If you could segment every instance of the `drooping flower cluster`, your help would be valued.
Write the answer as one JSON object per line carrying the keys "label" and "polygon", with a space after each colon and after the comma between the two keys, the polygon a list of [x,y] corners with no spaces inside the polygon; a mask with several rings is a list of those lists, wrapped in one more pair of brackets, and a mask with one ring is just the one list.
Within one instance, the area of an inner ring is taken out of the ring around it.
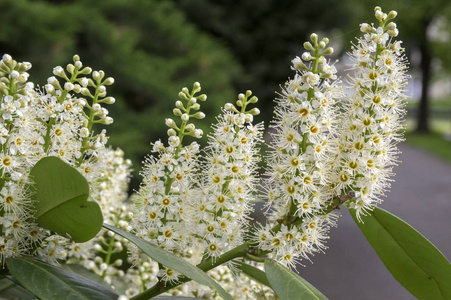
{"label": "drooping flower cluster", "polygon": [[359,217],[369,211],[373,206],[381,201],[380,197],[389,186],[390,178],[392,174],[392,166],[396,164],[398,151],[395,145],[403,139],[402,132],[403,127],[401,123],[404,113],[405,86],[408,78],[406,62],[400,42],[393,39],[398,33],[395,22],[386,23],[397,15],[393,10],[388,15],[382,12],[380,8],[376,6],[375,15],[379,22],[379,27],[363,23],[360,28],[364,35],[353,48],[349,55],[352,62],[353,73],[350,77],[349,88],[353,89],[344,106],[340,128],[340,151],[335,164],[336,195],[341,195],[353,190],[357,199],[351,203],[351,207],[355,208]]}
{"label": "drooping flower cluster", "polygon": [[251,209],[251,202],[255,196],[257,179],[255,174],[259,158],[257,145],[261,140],[263,124],[252,125],[253,116],[259,113],[258,109],[254,108],[246,110],[248,105],[259,101],[255,96],[251,97],[252,92],[247,90],[246,94],[240,94],[236,103],[237,107],[230,103],[226,104],[222,115],[217,118],[218,123],[213,126],[214,131],[209,137],[208,145],[202,167],[202,171],[199,176],[201,184],[199,197],[195,198],[193,205],[195,211],[194,215],[196,224],[195,233],[199,237],[205,251],[205,257],[216,257],[242,243],[248,222]]}
{"label": "drooping flower cluster", "polygon": [[[297,71],[295,77],[287,82],[277,102],[271,134],[272,139],[271,152],[268,158],[268,164],[266,185],[269,210],[268,217],[270,224],[258,230],[256,238],[260,249],[267,251],[272,250],[272,257],[285,264],[291,265],[324,247],[324,240],[328,238],[327,233],[330,225],[334,225],[334,216],[319,216],[331,200],[329,176],[330,167],[336,151],[336,136],[337,114],[334,103],[342,96],[341,88],[338,84],[335,67],[328,62],[325,57],[334,51],[331,47],[326,48],[329,39],[325,38],[319,42],[316,34],[311,34],[313,45],[309,42],[304,43],[305,49],[314,53],[305,52],[301,58],[297,57],[293,60],[293,69]],[[303,61],[310,62],[308,67]],[[270,229],[278,225],[277,230]]]}
{"label": "drooping flower cluster", "polygon": [[[0,129],[2,147],[0,152],[1,168],[0,186],[1,190],[0,203],[0,220],[2,227],[0,242],[1,259],[23,255],[40,255],[44,260],[53,261],[68,257],[68,239],[57,236],[50,236],[50,232],[38,227],[34,219],[32,184],[28,177],[31,169],[41,158],[48,156],[57,156],[80,171],[90,182],[92,198],[100,202],[105,195],[103,189],[114,189],[114,198],[119,197],[123,200],[123,192],[116,195],[118,189],[125,190],[124,183],[120,183],[124,177],[116,178],[117,173],[108,175],[103,172],[118,172],[122,170],[128,177],[128,165],[120,160],[121,167],[112,171],[108,171],[108,167],[103,165],[111,154],[121,160],[124,153],[104,148],[107,141],[105,130],[98,134],[93,133],[92,126],[96,123],[110,124],[112,119],[101,105],[114,103],[114,98],[106,96],[106,86],[115,82],[112,78],[105,78],[102,71],[92,73],[92,79],[85,76],[92,72],[90,68],[83,66],[78,56],[74,56],[74,62],[66,67],[69,77],[62,67],[56,67],[52,73],[65,81],[62,86],[56,77],[50,77],[44,89],[34,89],[34,84],[27,82],[30,63],[18,63],[5,53],[0,62],[0,108],[1,112]],[[80,95],[91,99],[89,101]]]}

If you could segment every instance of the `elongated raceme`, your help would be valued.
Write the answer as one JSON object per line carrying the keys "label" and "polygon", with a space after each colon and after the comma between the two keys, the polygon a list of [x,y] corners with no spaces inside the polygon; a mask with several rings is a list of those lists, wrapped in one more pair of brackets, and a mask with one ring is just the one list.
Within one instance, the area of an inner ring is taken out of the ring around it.
{"label": "elongated raceme", "polygon": [[[313,55],[306,51],[301,58],[297,57],[293,60],[293,68],[296,72],[295,77],[287,81],[277,101],[276,115],[271,127],[271,151],[268,158],[267,180],[265,180],[268,200],[268,217],[270,223],[258,230],[256,240],[263,251],[273,250],[271,255],[282,263],[292,266],[303,258],[308,258],[311,254],[324,248],[324,241],[328,238],[327,234],[329,226],[334,224],[334,217],[319,216],[330,201],[331,197],[328,176],[336,150],[336,140],[337,112],[333,103],[342,96],[342,90],[338,83],[335,66],[330,64],[324,56],[333,53],[332,47],[325,48],[329,40],[325,38],[319,42],[316,34],[312,34],[311,41],[304,44],[305,49],[312,51]],[[283,225],[277,230],[270,229],[279,223]]]}
{"label": "elongated raceme", "polygon": [[204,257],[215,257],[241,244],[248,225],[249,215],[252,209],[251,201],[255,199],[257,181],[256,174],[257,164],[260,159],[258,145],[261,141],[263,124],[252,125],[253,115],[259,114],[256,108],[249,109],[247,105],[258,102],[255,96],[251,97],[251,91],[247,91],[246,94],[239,94],[236,106],[230,103],[226,104],[223,113],[217,119],[218,123],[213,126],[213,133],[209,136],[208,145],[205,152],[205,159],[202,164],[202,171],[200,172],[201,192],[193,203],[195,212],[196,234],[205,249]]}
{"label": "elongated raceme", "polygon": [[379,7],[375,7],[375,15],[379,22],[379,27],[363,23],[360,28],[365,35],[357,40],[357,44],[353,45],[352,51],[348,54],[352,62],[352,73],[349,77],[348,86],[351,92],[344,104],[341,116],[342,122],[340,126],[340,150],[334,166],[333,180],[336,184],[336,194],[341,195],[354,191],[355,199],[350,202],[350,206],[356,209],[358,218],[371,210],[373,206],[382,201],[380,197],[389,188],[392,175],[392,166],[396,166],[398,151],[396,144],[403,140],[403,131],[404,127],[401,122],[405,114],[404,103],[406,96],[405,87],[407,83],[407,63],[401,47],[401,42],[394,39],[398,33],[395,22],[387,22],[396,16],[395,11],[385,15]]}

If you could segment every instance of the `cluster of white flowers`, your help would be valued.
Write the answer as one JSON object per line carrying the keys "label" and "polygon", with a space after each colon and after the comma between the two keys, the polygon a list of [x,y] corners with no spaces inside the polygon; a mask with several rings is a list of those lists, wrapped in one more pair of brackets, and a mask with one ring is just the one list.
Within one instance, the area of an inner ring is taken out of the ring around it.
{"label": "cluster of white flowers", "polygon": [[[199,83],[195,83],[191,92],[185,87],[179,94],[180,100],[176,101],[176,107],[173,112],[175,116],[180,117],[181,121],[179,125],[172,119],[165,119],[168,127],[168,147],[159,140],[153,146],[153,151],[159,153],[157,157],[149,156],[144,163],[143,180],[139,190],[134,198],[133,217],[130,225],[132,229],[139,237],[157,244],[166,250],[185,255],[193,241],[191,229],[193,225],[189,200],[197,195],[197,190],[194,186],[196,182],[194,178],[197,164],[196,156],[199,151],[199,145],[195,141],[184,147],[182,142],[186,135],[198,138],[203,134],[202,130],[196,128],[194,124],[189,122],[190,118],[201,119],[206,116],[200,111],[199,101],[206,101],[206,94],[196,95],[201,89]],[[171,269],[161,269],[159,276],[168,282],[178,278],[179,273]]]}
{"label": "cluster of white flowers", "polygon": [[[70,244],[66,238],[50,235],[49,231],[38,227],[34,218],[32,184],[29,178],[30,169],[42,158],[48,156],[57,156],[80,171],[90,181],[91,197],[101,203],[106,197],[123,200],[127,182],[124,178],[129,174],[129,162],[123,160],[123,151],[115,151],[105,148],[107,140],[106,133],[94,134],[92,128],[94,123],[110,124],[112,120],[108,115],[108,111],[100,105],[114,103],[114,98],[106,97],[106,86],[115,82],[112,78],[105,78],[102,71],[94,72],[88,67],[83,66],[78,56],[74,56],[74,63],[67,66],[68,76],[62,67],[56,67],[43,90],[35,89],[33,83],[27,82],[29,76],[27,72],[31,67],[29,62],[18,63],[5,53],[0,61],[0,141],[2,145],[0,156],[1,164],[0,193],[0,221],[2,228],[0,235],[0,255],[1,259],[23,255],[37,255],[50,262],[67,258],[68,253],[80,248]],[[62,78],[65,82],[62,86],[56,76]],[[92,80],[86,76],[92,72]],[[89,101],[80,96],[91,98]]]}
{"label": "cluster of white flowers", "polygon": [[255,96],[251,97],[252,92],[247,90],[246,94],[239,94],[236,106],[231,103],[226,104],[223,114],[217,118],[218,123],[213,126],[214,131],[209,137],[208,145],[199,178],[201,184],[199,197],[194,198],[193,205],[195,210],[194,221],[197,225],[194,231],[205,250],[205,258],[210,257],[214,258],[243,243],[243,238],[246,231],[251,210],[251,202],[255,196],[257,180],[256,175],[257,164],[260,159],[257,145],[261,140],[263,124],[252,125],[253,115],[260,113],[255,107],[247,111],[247,106],[258,101]]}
{"label": "cluster of white flowers", "polygon": [[403,139],[402,132],[403,126],[401,122],[404,115],[405,86],[408,78],[406,61],[401,46],[401,42],[393,39],[398,33],[395,22],[386,23],[397,15],[393,10],[388,15],[382,12],[380,8],[376,6],[375,15],[379,22],[379,27],[363,23],[360,28],[365,37],[359,39],[349,55],[353,63],[352,67],[354,72],[350,77],[349,84],[353,91],[344,103],[344,110],[340,117],[342,121],[340,128],[340,152],[336,160],[334,168],[337,195],[344,194],[354,190],[357,200],[352,202],[350,206],[356,209],[358,218],[382,200],[378,197],[389,187],[390,178],[393,174],[391,167],[396,164],[398,151],[395,145]]}
{"label": "cluster of white flowers", "polygon": [[[325,57],[333,52],[331,47],[326,48],[328,41],[327,37],[319,41],[317,35],[312,33],[311,38],[313,45],[309,42],[304,43],[304,48],[308,51],[293,60],[293,68],[296,72],[294,79],[288,80],[277,102],[271,134],[272,139],[271,150],[268,160],[268,177],[265,181],[269,208],[268,217],[269,223],[257,231],[256,238],[260,249],[272,252],[271,256],[287,265],[291,265],[323,248],[329,226],[334,224],[334,218],[321,216],[323,209],[329,204],[331,197],[329,177],[330,166],[333,161],[336,150],[336,136],[337,112],[334,104],[336,100],[342,97],[342,90],[337,79],[335,67],[328,62]],[[279,223],[277,230],[271,229]]]}

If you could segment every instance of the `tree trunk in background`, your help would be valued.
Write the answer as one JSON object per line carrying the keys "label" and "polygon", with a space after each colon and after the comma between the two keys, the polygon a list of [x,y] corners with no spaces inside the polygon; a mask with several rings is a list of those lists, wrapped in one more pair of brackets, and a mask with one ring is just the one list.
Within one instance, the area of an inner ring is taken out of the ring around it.
{"label": "tree trunk in background", "polygon": [[420,103],[418,109],[417,122],[416,133],[427,133],[430,131],[429,124],[429,91],[431,75],[431,60],[430,43],[429,38],[427,34],[428,28],[432,20],[432,16],[425,16],[423,20],[423,26],[421,26],[422,30],[420,40],[420,47],[421,61],[420,65],[422,74],[422,87]]}

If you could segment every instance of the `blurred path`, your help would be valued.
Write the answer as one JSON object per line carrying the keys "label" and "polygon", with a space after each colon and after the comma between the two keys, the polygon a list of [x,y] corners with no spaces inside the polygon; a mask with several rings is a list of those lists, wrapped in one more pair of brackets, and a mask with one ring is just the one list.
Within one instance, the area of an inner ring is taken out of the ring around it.
{"label": "blurred path", "polygon": [[[300,269],[300,275],[314,285],[331,300],[374,300],[384,299],[409,300],[415,298],[397,282],[387,270],[356,225],[345,207],[338,222],[338,228],[331,229],[331,238],[328,243],[329,248],[325,254],[318,254],[313,259],[313,264],[306,262],[307,266]],[[396,177],[391,189],[381,207],[393,213],[411,225],[432,242],[451,261],[451,164],[442,161],[421,150],[404,144],[399,147],[403,152],[400,156],[401,164],[395,168]]]}

